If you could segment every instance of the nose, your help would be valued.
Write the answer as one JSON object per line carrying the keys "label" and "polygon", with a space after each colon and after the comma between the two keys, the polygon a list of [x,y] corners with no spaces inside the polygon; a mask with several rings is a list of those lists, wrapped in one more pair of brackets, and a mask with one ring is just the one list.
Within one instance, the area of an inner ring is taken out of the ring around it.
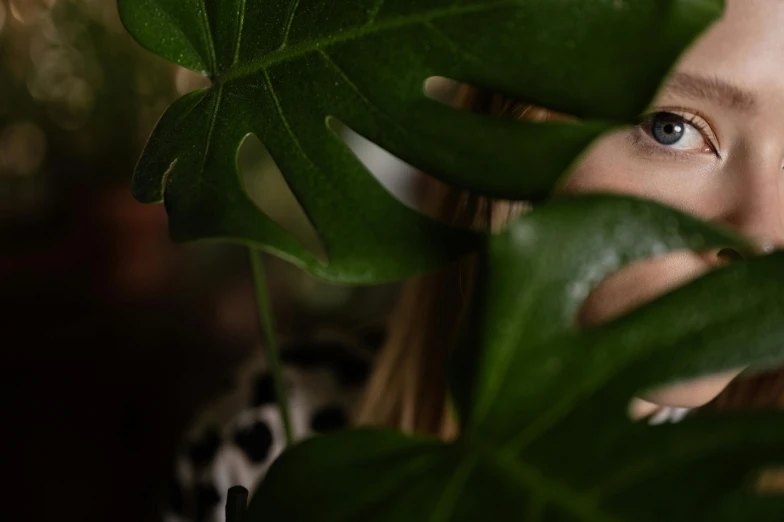
{"label": "nose", "polygon": [[752,240],[752,244],[748,247],[728,248],[723,248],[718,251],[715,256],[720,264],[724,264],[749,258],[758,255],[762,255],[770,253],[774,251],[776,246],[771,243],[762,241],[756,241]]}
{"label": "nose", "polygon": [[725,262],[756,255],[762,255],[784,246],[784,170],[781,157],[766,159],[764,154],[759,153],[753,157],[749,153],[742,164],[728,170],[728,176],[734,178],[725,185],[726,205],[722,212],[721,221],[733,228],[752,241],[752,248],[743,250],[725,249],[718,251],[717,256],[721,262]]}

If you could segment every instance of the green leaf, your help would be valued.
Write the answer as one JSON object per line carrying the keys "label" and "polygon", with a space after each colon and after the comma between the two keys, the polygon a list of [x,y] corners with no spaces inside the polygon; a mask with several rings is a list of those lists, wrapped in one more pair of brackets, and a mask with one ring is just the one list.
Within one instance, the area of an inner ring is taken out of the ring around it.
{"label": "green leaf", "polygon": [[[473,390],[470,404],[458,394],[465,430],[481,429],[485,435],[500,443],[530,424],[552,405],[541,400],[545,388],[565,403],[571,404],[635,357],[645,357],[662,346],[676,345],[700,330],[726,324],[728,314],[748,304],[757,319],[780,312],[774,307],[759,315],[760,303],[742,303],[729,299],[717,306],[715,292],[731,292],[725,284],[743,288],[743,279],[709,287],[696,295],[694,290],[685,290],[687,297],[643,308],[635,314],[588,332],[578,331],[576,316],[585,298],[603,279],[630,263],[676,250],[698,250],[746,244],[740,237],[669,208],[636,198],[605,195],[582,195],[553,202],[512,223],[503,233],[492,238],[485,253],[479,285],[482,290],[474,305],[473,326],[467,333],[466,349],[459,352],[457,368],[470,367],[469,379],[458,377],[457,389]],[[481,361],[474,360],[478,346],[482,346]],[[573,371],[568,379],[554,378]],[[766,292],[771,286],[758,282]],[[642,326],[633,320],[642,316]],[[636,390],[627,391],[624,401]]]}
{"label": "green leaf", "polygon": [[133,35],[153,52],[182,66],[207,76],[213,76],[216,68],[207,13],[204,0],[180,0],[174,1],[139,0],[132,2],[118,2],[118,9],[124,24],[128,27],[133,27]]}
{"label": "green leaf", "polygon": [[[439,266],[477,246],[474,236],[450,230],[408,208],[383,189],[326,124],[331,116],[406,161],[447,182],[488,195],[519,199],[540,199],[548,193],[586,145],[608,128],[633,121],[645,108],[661,80],[684,47],[721,13],[721,0],[382,0],[335,2],[315,0],[117,0],[125,26],[143,46],[175,62],[211,76],[214,86],[178,100],[161,119],[135,171],[134,194],[141,202],[166,202],[175,240],[230,239],[265,248],[322,277],[338,282],[376,282],[398,279]],[[254,133],[268,148],[322,240],[330,261],[322,263],[251,203],[238,176],[236,157],[241,142]],[[520,122],[451,108],[425,96],[423,84],[431,76],[446,76],[582,118],[584,124]]]}
{"label": "green leaf", "polygon": [[588,293],[606,277],[632,262],[676,250],[748,246],[743,240],[722,229],[652,202],[606,194],[563,198],[533,210],[488,241],[466,341],[455,356],[454,398],[463,423],[460,438],[451,445],[382,431],[360,430],[304,442],[280,458],[252,499],[248,520],[350,522],[518,520],[557,522],[675,522],[749,520],[778,521],[784,511],[784,496],[762,497],[752,491],[757,471],[784,463],[784,418],[781,414],[699,415],[676,425],[654,426],[629,421],[625,410],[633,395],[653,385],[747,364],[766,366],[784,361],[784,280],[778,276],[784,268],[784,251],[723,267],[607,324],[585,330],[575,327],[575,316]]}

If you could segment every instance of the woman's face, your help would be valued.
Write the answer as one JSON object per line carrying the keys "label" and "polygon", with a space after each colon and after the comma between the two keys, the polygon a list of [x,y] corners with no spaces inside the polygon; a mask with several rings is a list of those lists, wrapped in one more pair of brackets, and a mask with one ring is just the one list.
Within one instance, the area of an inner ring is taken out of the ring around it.
{"label": "woman's face", "polygon": [[[606,191],[632,194],[658,201],[711,221],[723,223],[758,241],[762,251],[784,244],[784,29],[784,0],[729,0],[725,17],[702,36],[682,58],[655,101],[652,118],[639,127],[610,134],[595,143],[563,187],[565,191]],[[585,325],[604,321],[710,270],[724,260],[715,251],[698,254],[679,252],[631,266],[605,281],[589,298],[580,316]],[[665,388],[647,396],[647,400],[661,405],[695,407],[712,400],[741,370]]]}

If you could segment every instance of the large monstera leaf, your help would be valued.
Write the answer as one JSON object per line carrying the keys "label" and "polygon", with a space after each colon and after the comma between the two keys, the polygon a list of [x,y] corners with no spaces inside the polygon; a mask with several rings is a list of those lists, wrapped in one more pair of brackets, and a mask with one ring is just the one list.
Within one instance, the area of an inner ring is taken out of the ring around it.
{"label": "large monstera leaf", "polygon": [[[666,72],[686,45],[721,13],[722,2],[718,0],[117,0],[123,22],[139,42],[153,52],[211,78],[213,87],[183,96],[166,112],[152,135],[134,176],[134,195],[143,202],[165,202],[175,240],[230,239],[265,248],[328,280],[359,283],[399,279],[440,265],[474,247],[475,237],[448,229],[406,207],[381,187],[326,123],[332,117],[415,166],[451,184],[493,196],[532,200],[544,197],[587,144],[612,126],[632,122],[645,108]],[[322,240],[329,262],[320,261],[253,204],[241,185],[236,159],[239,146],[252,133],[265,144]],[[423,83],[432,76],[449,77],[577,117],[583,124],[518,122],[451,108],[426,97]]]}
{"label": "large monstera leaf", "polygon": [[784,418],[779,414],[699,415],[675,425],[650,426],[628,420],[626,408],[633,395],[657,384],[748,364],[762,366],[780,363],[784,352],[784,281],[780,276],[784,252],[724,267],[602,326],[580,331],[575,325],[577,313],[587,294],[608,275],[635,261],[674,250],[705,249],[742,244],[731,235],[657,204],[624,197],[580,196],[548,204],[517,220],[487,245],[473,320],[455,360],[454,397],[462,428],[460,437],[452,444],[383,430],[365,429],[312,439],[292,448],[273,465],[251,501],[247,522],[267,521],[374,522],[520,521],[529,522],[694,522],[781,521],[784,514],[784,496],[754,491],[756,473],[784,463]]}

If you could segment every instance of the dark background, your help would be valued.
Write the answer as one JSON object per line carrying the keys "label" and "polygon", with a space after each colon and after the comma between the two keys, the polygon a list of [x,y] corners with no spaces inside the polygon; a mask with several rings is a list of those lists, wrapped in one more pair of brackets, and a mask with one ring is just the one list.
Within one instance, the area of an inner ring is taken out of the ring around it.
{"label": "dark background", "polygon": [[[0,469],[3,477],[2,520],[156,521],[173,454],[182,431],[199,407],[227,383],[232,369],[259,346],[245,249],[227,244],[174,245],[169,239],[164,207],[138,204],[130,195],[130,176],[147,136],[164,109],[179,96],[206,83],[205,79],[146,53],[127,35],[118,20],[114,0],[0,0],[0,331]],[[267,267],[280,330],[302,330],[319,321],[343,322],[348,328],[383,310],[394,288],[356,290],[324,286],[279,261],[268,259]],[[308,235],[308,223],[260,143],[241,153],[243,177],[254,201],[296,232]]]}

